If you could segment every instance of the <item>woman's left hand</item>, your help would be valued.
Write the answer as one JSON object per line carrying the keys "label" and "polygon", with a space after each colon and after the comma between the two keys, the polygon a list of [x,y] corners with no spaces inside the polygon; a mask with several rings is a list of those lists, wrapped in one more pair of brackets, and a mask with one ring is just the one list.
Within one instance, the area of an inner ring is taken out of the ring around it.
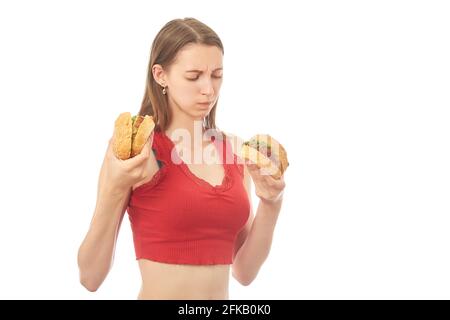
{"label": "woman's left hand", "polygon": [[273,178],[270,174],[262,174],[264,173],[256,164],[252,163],[246,163],[247,170],[251,176],[255,186],[256,195],[263,201],[269,203],[274,203],[278,201],[282,200],[283,193],[285,186],[284,178],[283,175],[278,179]]}

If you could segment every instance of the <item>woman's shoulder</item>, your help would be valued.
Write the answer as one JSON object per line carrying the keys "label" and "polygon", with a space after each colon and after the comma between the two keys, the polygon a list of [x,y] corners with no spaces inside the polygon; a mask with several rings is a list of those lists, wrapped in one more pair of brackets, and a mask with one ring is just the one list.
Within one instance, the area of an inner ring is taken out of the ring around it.
{"label": "woman's shoulder", "polygon": [[147,165],[145,169],[145,174],[146,178],[133,185],[132,189],[133,191],[139,187],[144,185],[148,186],[156,184],[157,180],[159,180],[155,178],[162,176],[164,170],[163,169],[167,164],[166,154],[164,146],[164,137],[161,131],[154,130],[154,133],[152,147],[152,151],[148,160]]}
{"label": "woman's shoulder", "polygon": [[233,164],[236,165],[237,169],[242,177],[245,173],[244,159],[241,157],[241,153],[240,151],[244,142],[246,142],[239,135],[229,132],[221,131],[222,135],[228,146],[227,149],[229,154],[230,154],[229,158],[233,160]]}
{"label": "woman's shoulder", "polygon": [[229,132],[223,131],[223,130],[219,132],[222,137],[230,147],[231,151],[236,155],[239,156],[239,152],[241,148],[243,143],[245,142],[239,135]]}

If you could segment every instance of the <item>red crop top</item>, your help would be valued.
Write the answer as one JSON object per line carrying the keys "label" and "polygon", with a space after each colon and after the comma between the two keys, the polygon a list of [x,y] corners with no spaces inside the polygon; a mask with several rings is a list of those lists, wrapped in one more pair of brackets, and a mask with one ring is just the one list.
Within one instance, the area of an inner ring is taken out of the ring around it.
{"label": "red crop top", "polygon": [[[153,144],[153,149],[160,168],[150,181],[137,187],[131,194],[127,210],[132,230],[136,259],[147,259],[164,263],[201,265],[212,264],[232,264],[237,236],[248,220],[250,212],[250,204],[243,180],[243,164],[237,162],[237,157],[232,151],[228,139],[213,139],[224,168],[225,175],[221,185],[214,186],[193,174],[176,152],[175,146],[171,139],[163,132],[155,130]],[[176,161],[172,161],[172,155]]]}

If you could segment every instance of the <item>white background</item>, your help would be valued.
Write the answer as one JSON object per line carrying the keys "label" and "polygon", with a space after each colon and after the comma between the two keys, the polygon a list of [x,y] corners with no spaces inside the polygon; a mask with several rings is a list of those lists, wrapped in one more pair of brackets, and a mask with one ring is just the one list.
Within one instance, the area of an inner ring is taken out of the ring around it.
{"label": "white background", "polygon": [[161,27],[174,18],[194,17],[213,27],[225,45],[224,76],[217,121],[220,128],[245,138],[257,133],[270,133],[286,146],[290,162],[285,178],[287,184],[284,203],[275,232],[272,249],[256,280],[247,288],[230,279],[230,299],[450,299],[450,200],[450,91],[450,9],[447,1],[219,1],[167,1],[1,1],[0,6],[1,213],[0,228],[0,299],[137,299],[141,277],[135,259],[128,216],[124,220],[118,242],[114,267],[98,291],[92,294],[79,285],[76,258],[78,248],[87,231],[95,205],[98,174],[116,116],[123,111],[138,112],[143,95],[151,42]]}

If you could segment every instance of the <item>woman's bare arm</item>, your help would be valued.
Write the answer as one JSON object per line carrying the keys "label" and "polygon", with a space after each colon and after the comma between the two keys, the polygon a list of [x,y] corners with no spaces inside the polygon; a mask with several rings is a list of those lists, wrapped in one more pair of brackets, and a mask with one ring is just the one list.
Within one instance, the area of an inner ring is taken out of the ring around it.
{"label": "woman's bare arm", "polygon": [[156,171],[152,168],[157,166],[156,161],[150,151],[153,140],[153,132],[141,153],[133,158],[124,161],[116,159],[112,151],[112,139],[110,141],[100,173],[97,192],[97,200],[93,216],[87,233],[78,250],[78,262],[80,281],[83,286],[90,291],[96,291],[103,282],[111,268],[113,263],[116,243],[121,224],[129,202],[133,186],[144,179],[151,178],[148,167],[149,157],[151,157],[150,166],[151,171]]}
{"label": "woman's bare arm", "polygon": [[87,233],[78,251],[78,262],[80,281],[83,286],[90,291],[96,291],[103,282],[112,266],[114,257],[115,247],[121,223],[126,210],[131,192],[131,188],[130,191],[121,193],[110,190],[105,190],[98,193],[97,202],[93,216]]}

